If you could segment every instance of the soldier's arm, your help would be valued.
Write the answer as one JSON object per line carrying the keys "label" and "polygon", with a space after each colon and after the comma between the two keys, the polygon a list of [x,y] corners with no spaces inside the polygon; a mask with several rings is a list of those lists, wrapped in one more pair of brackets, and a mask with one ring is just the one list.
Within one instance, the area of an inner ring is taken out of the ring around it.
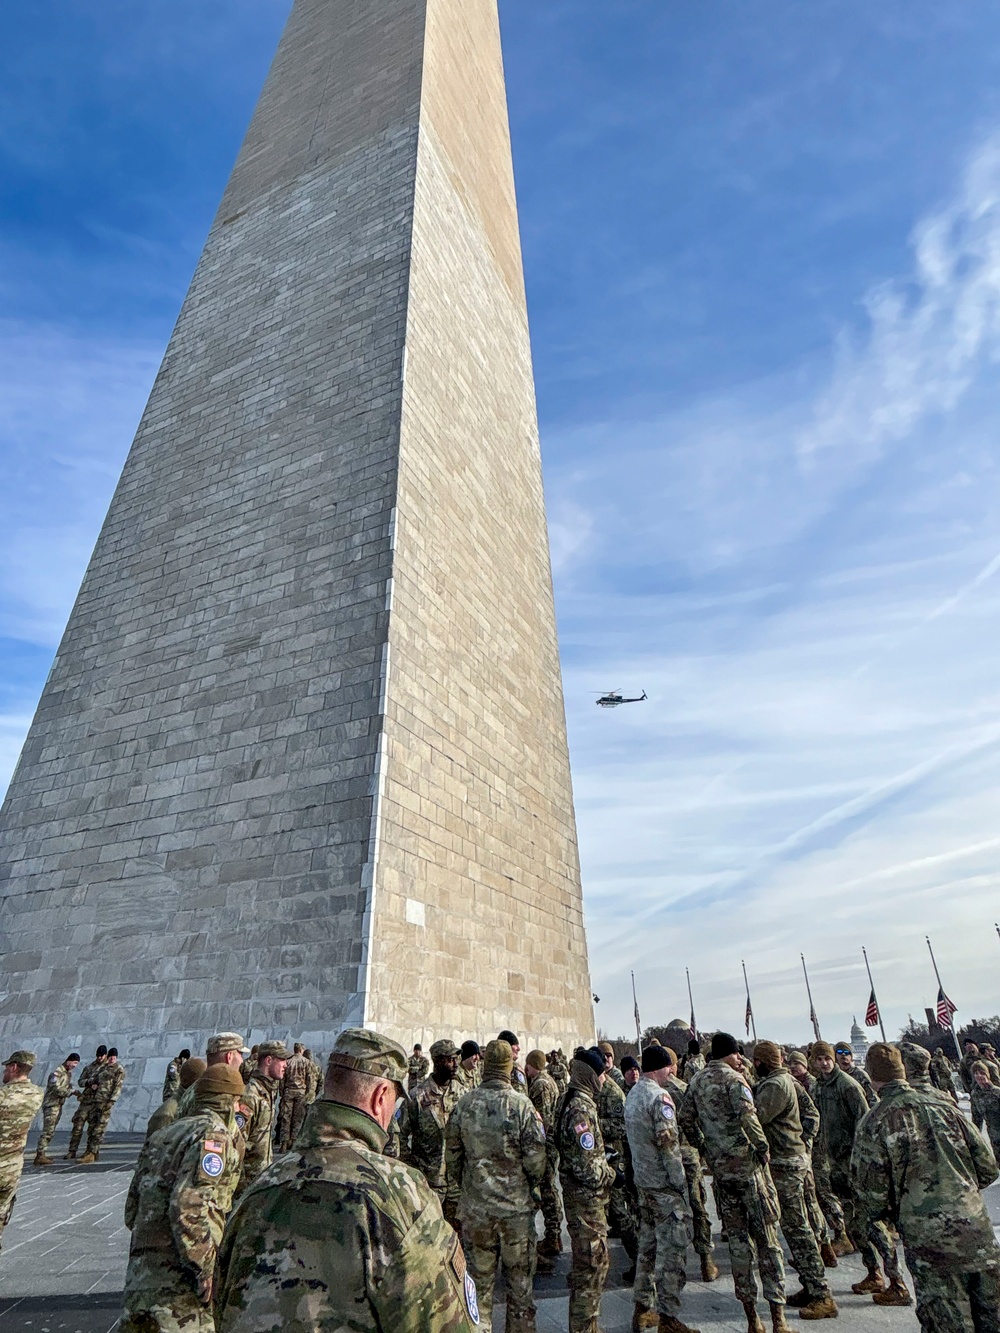
{"label": "soldier's arm", "polygon": [[982,1101],[977,1095],[978,1090],[974,1090],[971,1096],[971,1111],[973,1124],[977,1130],[981,1130],[985,1121],[985,1116]]}
{"label": "soldier's arm", "polygon": [[599,1192],[611,1185],[615,1178],[615,1170],[606,1160],[598,1125],[589,1117],[576,1111],[564,1136],[560,1151],[561,1166],[581,1185]]}
{"label": "soldier's arm", "polygon": [[892,1170],[887,1148],[878,1135],[870,1131],[863,1130],[856,1135],[852,1152],[850,1168],[854,1187],[864,1211],[873,1222],[888,1219],[893,1220],[893,1201]]}
{"label": "soldier's arm", "polygon": [[817,1107],[807,1091],[796,1082],[796,1092],[804,1142],[808,1147],[813,1143],[819,1131],[820,1123],[820,1117]]}
{"label": "soldier's arm", "polygon": [[784,1101],[780,1088],[775,1081],[767,1080],[757,1085],[753,1092],[758,1120],[762,1126],[767,1125],[783,1109]]}
{"label": "soldier's arm", "polygon": [[664,1091],[659,1102],[653,1104],[650,1110],[653,1126],[653,1138],[673,1190],[683,1198],[686,1197],[686,1178],[680,1151],[680,1144],[676,1110],[671,1095]]}
{"label": "soldier's arm", "polygon": [[995,1181],[1000,1173],[991,1145],[979,1130],[969,1125],[962,1115],[956,1115],[955,1118],[966,1138],[979,1188],[984,1189]]}
{"label": "soldier's arm", "polygon": [[678,1122],[689,1143],[700,1152],[704,1152],[705,1142],[698,1118],[697,1109],[694,1098],[690,1094],[690,1089],[684,1097],[678,1110]]}
{"label": "soldier's arm", "polygon": [[460,1192],[464,1166],[465,1151],[461,1131],[461,1118],[456,1107],[448,1122],[445,1141],[445,1166],[447,1185],[457,1193]]}
{"label": "soldier's arm", "polygon": [[754,1154],[761,1163],[767,1163],[769,1156],[769,1145],[755,1108],[754,1095],[750,1088],[741,1078],[729,1084],[730,1105],[737,1116],[742,1130]]}
{"label": "soldier's arm", "polygon": [[[171,1229],[177,1251],[182,1262],[196,1277],[199,1296],[207,1305],[211,1302],[217,1249],[224,1229],[225,1217],[219,1199],[219,1187],[231,1168],[224,1136],[221,1132],[211,1138],[223,1144],[222,1153],[211,1153],[208,1141],[199,1135],[183,1157],[172,1188],[168,1210]],[[212,1157],[222,1158],[218,1171]]]}
{"label": "soldier's arm", "polygon": [[523,1169],[532,1186],[538,1184],[544,1176],[547,1163],[547,1148],[545,1128],[539,1112],[533,1108],[526,1108],[521,1118],[521,1126],[520,1141]]}
{"label": "soldier's arm", "polygon": [[408,1164],[414,1164],[413,1152],[418,1113],[415,1101],[412,1095],[407,1097],[399,1123],[400,1130],[399,1145],[400,1160]]}
{"label": "soldier's arm", "polygon": [[853,1079],[848,1076],[843,1082],[841,1089],[841,1098],[856,1129],[860,1122],[870,1109],[860,1085]]}

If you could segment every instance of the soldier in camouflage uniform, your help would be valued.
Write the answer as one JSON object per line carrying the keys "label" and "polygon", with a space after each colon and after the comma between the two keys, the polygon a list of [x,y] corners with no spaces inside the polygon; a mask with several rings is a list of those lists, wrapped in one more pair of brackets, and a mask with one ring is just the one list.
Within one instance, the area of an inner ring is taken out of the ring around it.
{"label": "soldier in camouflage uniform", "polygon": [[838,1260],[831,1243],[832,1236],[818,1198],[814,1172],[814,1160],[816,1140],[820,1129],[820,1116],[804,1080],[793,1073],[792,1061],[808,1080],[806,1056],[800,1052],[792,1050],[786,1063],[796,1096],[803,1141],[807,1154],[808,1164],[803,1184],[804,1196],[810,1227],[820,1247],[820,1253],[825,1269],[838,1267]]}
{"label": "soldier in camouflage uniform", "polygon": [[311,1105],[316,1099],[320,1092],[323,1082],[323,1070],[313,1056],[312,1052],[308,1047],[303,1053],[309,1064],[309,1070],[308,1075],[309,1081],[306,1096],[306,1106]]}
{"label": "soldier in camouflage uniform", "polygon": [[558,1159],[555,1142],[555,1124],[560,1095],[555,1082],[547,1071],[545,1054],[539,1050],[533,1050],[525,1060],[525,1071],[528,1082],[528,1095],[532,1105],[539,1115],[545,1131],[547,1144],[547,1160],[545,1173],[538,1186],[544,1225],[544,1238],[538,1247],[539,1271],[551,1271],[553,1258],[562,1253],[562,1211],[557,1188]]}
{"label": "soldier in camouflage uniform", "polygon": [[623,1073],[615,1064],[615,1052],[613,1046],[608,1041],[600,1041],[597,1047],[604,1059],[605,1065],[605,1072],[609,1081],[614,1081],[624,1095],[626,1088]]}
{"label": "soldier in camouflage uniform", "polygon": [[[692,1215],[692,1230],[694,1247],[699,1256],[702,1280],[707,1283],[716,1280],[720,1274],[713,1258],[714,1247],[700,1155],[689,1141],[678,1123],[680,1153],[688,1188],[688,1200]],[[687,1084],[677,1076],[677,1056],[670,1047],[663,1047],[669,1062],[666,1068],[666,1078],[663,1086],[669,1094],[678,1116],[687,1092]],[[629,1112],[626,1103],[626,1119]]]}
{"label": "soldier in camouflage uniform", "polygon": [[904,1041],[899,1044],[899,1049],[907,1079],[911,1086],[932,1095],[946,1096],[946,1094],[938,1090],[931,1077],[930,1073],[931,1055],[925,1048],[914,1043]]}
{"label": "soldier in camouflage uniform", "polygon": [[779,1201],[781,1230],[789,1247],[792,1265],[799,1275],[802,1290],[787,1298],[787,1304],[799,1308],[801,1317],[808,1320],[838,1317],[838,1309],[825,1278],[824,1265],[818,1242],[809,1219],[805,1196],[805,1181],[810,1168],[810,1158],[803,1134],[795,1082],[783,1065],[783,1056],[779,1046],[769,1041],[757,1041],[754,1054],[757,1078],[754,1094],[757,1115],[768,1142],[770,1154],[769,1169]]}
{"label": "soldier in camouflage uniform", "polygon": [[749,1333],[763,1333],[763,1325],[756,1312],[757,1287],[752,1266],[755,1252],[762,1286],[771,1311],[773,1333],[786,1333],[783,1259],[776,1228],[779,1212],[777,1199],[768,1169],[769,1145],[756,1113],[752,1091],[740,1072],[741,1062],[736,1041],[730,1034],[718,1033],[712,1038],[711,1063],[690,1080],[680,1116],[681,1126],[690,1141],[705,1154],[712,1172],[722,1223],[728,1237],[736,1295],[744,1306]]}
{"label": "soldier in camouflage uniform", "polygon": [[656,1327],[663,1333],[695,1333],[679,1320],[681,1296],[686,1281],[685,1268],[691,1216],[675,1108],[666,1084],[676,1059],[668,1048],[648,1046],[642,1055],[642,1076],[628,1097],[625,1110],[626,1125],[639,1201],[641,1225],[637,1271],[634,1287],[633,1330]]}
{"label": "soldier in camouflage uniform", "polygon": [[280,1106],[277,1129],[278,1151],[283,1154],[289,1150],[304,1120],[306,1109],[306,1099],[310,1078],[310,1063],[304,1056],[304,1048],[301,1043],[294,1043],[294,1054],[287,1062],[280,1092]]}
{"label": "soldier in camouflage uniform", "polygon": [[995,1051],[992,1045],[988,1043],[983,1043],[980,1048],[981,1052],[980,1059],[986,1065],[990,1075],[991,1080],[996,1086],[1000,1086],[1000,1064],[998,1064]]}
{"label": "soldier in camouflage uniform", "polygon": [[107,1045],[98,1045],[94,1060],[84,1067],[78,1078],[79,1103],[72,1120],[71,1133],[67,1152],[64,1156],[64,1160],[72,1160],[76,1158],[81,1138],[89,1116],[92,1103],[97,1087],[97,1074],[107,1059]]}
{"label": "soldier in camouflage uniform", "polygon": [[[829,1163],[820,1133],[820,1117],[815,1102],[816,1080],[808,1071],[808,1057],[802,1051],[791,1051],[785,1064],[801,1092],[807,1097],[811,1111],[806,1113],[802,1096],[799,1097],[800,1120],[806,1135],[810,1140],[812,1167],[812,1194],[816,1200],[815,1209],[810,1201],[811,1224],[818,1240],[825,1235],[827,1244],[822,1251],[825,1267],[837,1267],[837,1255],[855,1253],[855,1246],[847,1236],[843,1209],[831,1186]],[[807,1180],[807,1200],[811,1191]]]}
{"label": "soldier in camouflage uniform", "polygon": [[973,1082],[970,1096],[973,1125],[981,1131],[984,1126],[995,1155],[1000,1161],[1000,1089],[995,1086],[989,1076],[989,1072],[984,1062],[978,1061],[973,1063],[971,1073]]}
{"label": "soldier in camouflage uniform", "polygon": [[477,1042],[473,1040],[463,1041],[460,1051],[460,1062],[455,1077],[456,1086],[463,1093],[480,1086],[482,1079],[482,1064],[480,1048]]}
{"label": "soldier in camouflage uniform", "polygon": [[486,1329],[492,1327],[493,1287],[498,1266],[502,1267],[507,1289],[506,1333],[535,1333],[535,1307],[532,1291],[536,1262],[535,1216],[538,1188],[547,1166],[546,1136],[541,1117],[525,1098],[514,1091],[509,1080],[515,1062],[509,1044],[498,1040],[488,1043],[485,1054],[482,1085],[461,1097],[447,1125],[446,1171],[450,1187],[458,1191],[457,1213],[469,1268],[477,1287],[481,1322]]}
{"label": "soldier in camouflage uniform", "polygon": [[237,1127],[242,1130],[246,1143],[236,1195],[240,1196],[271,1162],[275,1122],[279,1093],[290,1054],[282,1041],[266,1041],[259,1044],[257,1066],[236,1106],[235,1119]]}
{"label": "soldier in camouflage uniform", "polygon": [[[621,1068],[626,1095],[637,1083],[641,1075],[641,1070],[639,1062],[633,1056],[627,1055],[622,1058]],[[676,1068],[676,1056],[674,1056],[675,1066]]]}
{"label": "soldier in camouflage uniform", "polygon": [[955,1091],[953,1070],[950,1062],[945,1055],[943,1048],[939,1046],[935,1051],[931,1061],[931,1078],[937,1088],[948,1095],[953,1102],[957,1103],[957,1095]]}
{"label": "soldier in camouflage uniform", "polygon": [[272,1329],[350,1330],[355,1333],[471,1333],[480,1327],[476,1289],[456,1234],[444,1219],[437,1199],[420,1173],[383,1153],[387,1130],[408,1069],[404,1049],[375,1032],[349,1028],[339,1036],[329,1061],[323,1097],[313,1103],[292,1154],[275,1161],[248,1189],[230,1220],[220,1254],[215,1314],[219,1333]]}
{"label": "soldier in camouflage uniform", "polygon": [[419,1043],[414,1045],[412,1054],[408,1059],[407,1091],[412,1092],[414,1088],[428,1077],[430,1070],[430,1061],[423,1055],[422,1047]]}
{"label": "soldier in camouflage uniform", "polygon": [[190,1090],[207,1068],[206,1061],[198,1057],[190,1057],[181,1068],[178,1087],[175,1093],[166,1099],[148,1120],[145,1136],[146,1141],[159,1130],[165,1128],[180,1118],[180,1099],[185,1092]]}
{"label": "soldier in camouflage uniform", "polygon": [[519,1040],[516,1034],[509,1030],[503,1030],[498,1035],[498,1040],[507,1041],[511,1047],[514,1055],[514,1067],[511,1078],[511,1083],[515,1090],[527,1094],[527,1078],[518,1060],[520,1048]]}
{"label": "soldier in camouflage uniform", "polygon": [[556,1131],[556,1145],[566,1220],[572,1246],[572,1265],[570,1274],[569,1333],[597,1333],[601,1298],[609,1267],[606,1206],[617,1172],[606,1159],[596,1103],[605,1076],[603,1058],[597,1053],[580,1049],[570,1064],[570,1085],[561,1104]]}
{"label": "soldier in camouflage uniform", "polygon": [[864,1069],[856,1066],[852,1049],[849,1043],[845,1041],[837,1042],[834,1049],[837,1066],[845,1073],[856,1081],[861,1088],[869,1108],[875,1105],[877,1098],[872,1082]]}
{"label": "soldier in camouflage uniform", "polygon": [[689,1083],[695,1074],[706,1067],[706,1060],[701,1051],[700,1043],[694,1036],[688,1040],[688,1047],[683,1066],[682,1076],[685,1082]]}
{"label": "soldier in camouflage uniform", "polygon": [[[868,1273],[863,1280],[851,1285],[855,1294],[871,1294],[878,1305],[912,1305],[912,1299],[901,1276],[896,1247],[884,1223],[869,1219],[859,1203],[850,1175],[850,1159],[857,1127],[869,1109],[858,1083],[836,1065],[833,1048],[827,1043],[820,1041],[813,1044],[810,1055],[818,1074],[815,1100],[821,1116],[820,1137],[823,1141],[824,1155],[830,1166],[830,1183],[844,1209],[847,1232],[860,1251]],[[883,1282],[879,1267],[880,1257],[889,1281],[888,1288]]]}
{"label": "soldier in camouflage uniform", "polygon": [[108,1050],[107,1059],[96,1074],[96,1085],[88,1111],[86,1152],[80,1160],[81,1165],[94,1163],[98,1160],[105,1133],[115,1104],[121,1093],[126,1074],[125,1067],[118,1063],[118,1049],[113,1047]]}
{"label": "soldier in camouflage uniform", "polygon": [[132,1233],[125,1287],[125,1313],[120,1333],[213,1333],[212,1302],[215,1283],[217,1253],[239,1173],[239,1156],[234,1143],[234,1106],[244,1089],[238,1070],[222,1065],[207,1069],[194,1086],[192,1113],[150,1137],[142,1149],[125,1204],[125,1223]]}
{"label": "soldier in camouflage uniform", "polygon": [[169,1062],[165,1075],[161,1099],[162,1103],[175,1096],[180,1089],[180,1072],[185,1062],[192,1057],[189,1049],[185,1048],[179,1052],[178,1056]]}
{"label": "soldier in camouflage uniform", "polygon": [[625,1095],[608,1074],[607,1060],[604,1054],[596,1047],[591,1049],[602,1059],[605,1077],[597,1099],[598,1113],[605,1150],[611,1162],[620,1171],[611,1190],[607,1208],[609,1234],[620,1238],[631,1265],[622,1277],[628,1284],[634,1277],[638,1251],[638,1224],[632,1196],[630,1192],[631,1168],[625,1122]]}
{"label": "soldier in camouflage uniform", "polygon": [[441,1202],[446,1218],[454,1224],[457,1195],[453,1188],[449,1194],[444,1153],[447,1125],[456,1105],[464,1090],[455,1082],[459,1053],[458,1047],[449,1039],[440,1039],[431,1046],[432,1074],[412,1090],[401,1121],[401,1156],[403,1161],[420,1169]]}
{"label": "soldier in camouflage uniform", "polygon": [[560,1097],[564,1095],[569,1085],[569,1065],[561,1049],[554,1049],[547,1057],[548,1070],[559,1091]]}
{"label": "soldier in camouflage uniform", "polygon": [[71,1096],[79,1097],[79,1093],[72,1088],[72,1076],[80,1061],[79,1053],[73,1052],[48,1076],[42,1104],[43,1125],[38,1139],[33,1165],[39,1168],[53,1164],[53,1159],[47,1156],[46,1151],[55,1131],[66,1100]]}
{"label": "soldier in camouflage uniform", "polygon": [[897,1228],[904,1243],[908,1267],[916,1288],[916,1313],[926,1333],[996,1333],[1000,1327],[1000,1250],[980,1191],[997,1179],[997,1164],[986,1143],[955,1106],[943,1097],[909,1087],[898,1051],[879,1042],[869,1049],[866,1067],[879,1093],[879,1102],[858,1127],[851,1164],[854,1187],[868,1216]]}
{"label": "soldier in camouflage uniform", "polygon": [[30,1074],[36,1062],[35,1053],[25,1050],[17,1050],[4,1062],[2,1081],[0,1088],[0,1239],[11,1217],[16,1199],[16,1190],[23,1170],[25,1149],[30,1126],[43,1102],[44,1091],[30,1080]]}

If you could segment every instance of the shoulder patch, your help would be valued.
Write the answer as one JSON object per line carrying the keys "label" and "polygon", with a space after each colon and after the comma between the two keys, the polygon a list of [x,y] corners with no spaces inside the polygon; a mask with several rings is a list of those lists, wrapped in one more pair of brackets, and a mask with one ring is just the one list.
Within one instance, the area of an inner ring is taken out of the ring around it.
{"label": "shoulder patch", "polygon": [[471,1275],[466,1271],[463,1282],[465,1299],[470,1319],[474,1325],[479,1326],[480,1319],[477,1288]]}
{"label": "shoulder patch", "polygon": [[211,1179],[216,1179],[221,1176],[225,1165],[223,1156],[220,1153],[212,1151],[206,1151],[203,1155],[201,1161],[201,1169],[205,1175]]}
{"label": "shoulder patch", "polygon": [[586,1132],[589,1128],[589,1124],[585,1121],[574,1126],[574,1133],[579,1134]]}
{"label": "shoulder patch", "polygon": [[669,1100],[664,1099],[661,1104],[661,1115],[666,1120],[673,1120],[675,1115],[674,1109]]}
{"label": "shoulder patch", "polygon": [[588,1130],[579,1135],[579,1142],[581,1147],[586,1151],[592,1151],[595,1146],[595,1139],[593,1134]]}
{"label": "shoulder patch", "polygon": [[247,1108],[240,1106],[235,1113],[235,1122],[240,1131],[245,1129],[249,1119],[249,1113]]}
{"label": "shoulder patch", "polygon": [[752,1092],[750,1088],[744,1084],[741,1089],[742,1093],[746,1100],[753,1104],[754,1101]]}

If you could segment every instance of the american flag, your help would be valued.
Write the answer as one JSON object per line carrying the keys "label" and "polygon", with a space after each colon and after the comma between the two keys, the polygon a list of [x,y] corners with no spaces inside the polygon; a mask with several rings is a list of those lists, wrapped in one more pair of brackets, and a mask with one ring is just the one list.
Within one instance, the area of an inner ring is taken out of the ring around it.
{"label": "american flag", "polygon": [[865,1018],[865,1025],[871,1027],[877,1026],[879,1022],[879,1012],[874,989],[872,989],[868,1003]]}
{"label": "american flag", "polygon": [[753,1018],[753,1013],[749,994],[748,993],[745,1015],[745,1027],[747,1035],[749,1035]]}
{"label": "american flag", "polygon": [[820,1030],[819,1021],[814,1008],[810,1003],[810,1019],[814,1032],[815,1038],[818,1042],[822,1039]]}
{"label": "american flag", "polygon": [[949,1029],[953,1028],[952,1017],[958,1007],[950,1000],[939,986],[936,1008],[936,1017],[938,1026],[944,1029]]}
{"label": "american flag", "polygon": [[697,1040],[697,1030],[694,1010],[692,1005],[690,1017],[690,1030],[691,1038]]}

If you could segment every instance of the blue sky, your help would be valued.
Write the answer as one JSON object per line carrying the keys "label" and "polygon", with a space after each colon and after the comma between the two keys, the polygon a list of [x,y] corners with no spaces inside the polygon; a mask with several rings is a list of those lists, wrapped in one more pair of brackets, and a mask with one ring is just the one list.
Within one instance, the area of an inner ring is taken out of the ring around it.
{"label": "blue sky", "polygon": [[[1000,791],[1000,389],[1000,13],[969,3],[757,0],[751,7],[717,0],[501,0],[594,982],[602,1028],[628,1030],[632,967],[647,1020],[685,1013],[684,966],[691,967],[701,1024],[735,1027],[742,1021],[740,958],[747,958],[761,1035],[806,1036],[799,952],[806,952],[825,1035],[840,1036],[868,999],[860,947],[867,944],[890,1029],[935,999],[923,935],[929,930],[961,1018],[998,1010]],[[32,1],[0,19],[0,635],[0,764],[9,774],[288,7],[287,0]],[[592,690],[649,690],[649,703],[610,713],[594,708]]]}

